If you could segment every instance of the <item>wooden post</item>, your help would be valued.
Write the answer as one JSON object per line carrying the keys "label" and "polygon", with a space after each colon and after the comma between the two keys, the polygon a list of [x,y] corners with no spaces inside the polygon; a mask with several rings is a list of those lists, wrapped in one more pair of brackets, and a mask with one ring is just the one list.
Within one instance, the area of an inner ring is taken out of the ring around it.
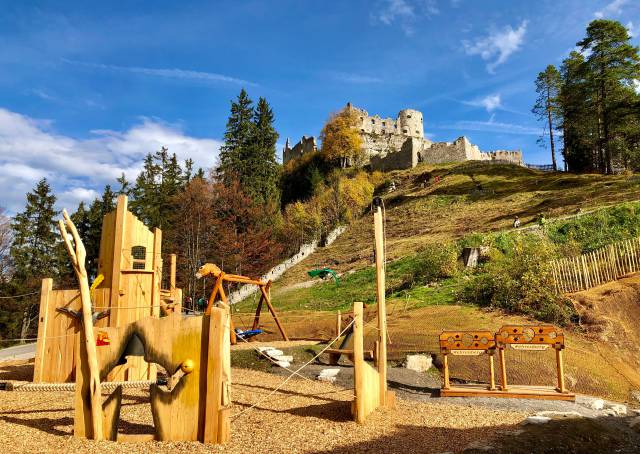
{"label": "wooden post", "polygon": [[374,207],[374,226],[375,246],[377,298],[378,320],[378,339],[380,343],[378,353],[378,368],[380,384],[379,388],[380,396],[380,403],[386,406],[387,396],[387,326],[386,319],[385,280],[385,258],[384,231],[382,207],[382,200],[379,198],[375,198],[373,203]]}
{"label": "wooden post", "polygon": [[268,291],[268,288],[264,288],[266,287],[270,287],[270,281],[265,287],[261,286],[260,287],[265,302],[274,319],[279,330],[282,336],[285,341],[289,341],[289,339],[271,303]]}
{"label": "wooden post", "polygon": [[[364,348],[363,343],[363,307],[362,302],[354,302],[353,349],[354,373],[354,385],[356,396],[355,403],[356,407],[355,411],[357,423],[363,423],[366,417],[365,410],[365,397],[366,399],[365,379],[363,371],[364,366],[363,361],[363,352]],[[361,396],[364,398],[359,398]]]}
{"label": "wooden post", "polygon": [[501,390],[505,391],[508,390],[506,367],[504,352],[504,348],[502,347],[498,347],[499,362],[500,366],[501,380]]}
{"label": "wooden post", "polygon": [[489,390],[494,391],[492,390],[496,390],[495,379],[495,375],[494,358],[493,356],[495,352],[495,350],[491,351],[492,350],[488,351],[489,358],[490,374],[490,381]]}
{"label": "wooden post", "polygon": [[448,355],[447,353],[443,353],[443,374],[444,382],[443,389],[449,389],[450,387],[449,365],[448,364]]}
{"label": "wooden post", "polygon": [[91,406],[92,436],[93,440],[103,440],[103,422],[102,401],[100,379],[100,371],[98,365],[95,336],[93,331],[92,308],[88,279],[85,266],[86,250],[74,224],[64,209],[63,216],[67,226],[71,232],[75,245],[75,249],[69,238],[63,221],[59,219],[58,226],[74,269],[77,278],[80,291],[82,306],[82,329],[84,334],[83,339],[89,367],[89,385]]}
{"label": "wooden post", "polygon": [[338,310],[336,318],[336,337],[340,336],[341,330],[341,312]]}
{"label": "wooden post", "polygon": [[254,321],[252,327],[253,331],[254,330],[258,329],[259,325],[260,316],[264,299],[264,295],[261,295],[260,299],[257,305],[256,310],[254,317]]}
{"label": "wooden post", "polygon": [[176,254],[170,254],[170,289],[172,292],[175,291],[176,287],[176,268],[177,258]]}
{"label": "wooden post", "polygon": [[44,278],[41,283],[40,304],[37,342],[36,351],[34,369],[33,383],[38,383],[43,382],[43,376],[46,365],[45,364],[46,341],[47,325],[49,321],[49,305],[53,283],[53,278]]}
{"label": "wooden post", "polygon": [[112,266],[110,304],[109,304],[111,312],[110,317],[110,326],[120,326],[121,320],[121,312],[119,308],[121,297],[120,293],[121,289],[121,272],[122,266],[123,245],[125,234],[125,220],[127,212],[128,199],[126,195],[120,195],[117,199],[114,233]]}
{"label": "wooden post", "polygon": [[563,357],[562,353],[562,349],[556,346],[557,375],[558,373],[558,391],[562,393],[566,392],[564,377]]}

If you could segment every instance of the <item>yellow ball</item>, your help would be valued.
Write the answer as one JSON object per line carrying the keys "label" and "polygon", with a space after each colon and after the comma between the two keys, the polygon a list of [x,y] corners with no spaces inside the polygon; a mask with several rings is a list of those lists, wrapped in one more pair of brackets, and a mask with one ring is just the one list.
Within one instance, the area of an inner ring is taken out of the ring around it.
{"label": "yellow ball", "polygon": [[187,374],[191,373],[194,369],[194,362],[190,359],[186,359],[181,365],[181,370],[186,374]]}

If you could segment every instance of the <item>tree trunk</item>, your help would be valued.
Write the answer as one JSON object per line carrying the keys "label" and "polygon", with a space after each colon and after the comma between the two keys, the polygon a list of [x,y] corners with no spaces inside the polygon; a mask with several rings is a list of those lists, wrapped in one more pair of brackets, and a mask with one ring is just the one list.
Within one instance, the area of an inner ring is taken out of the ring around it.
{"label": "tree trunk", "polygon": [[21,323],[20,339],[22,339],[18,342],[23,345],[26,341],[23,339],[27,338],[31,320],[29,315],[29,307],[27,306],[23,312],[22,325]]}
{"label": "tree trunk", "polygon": [[550,144],[552,161],[553,170],[557,172],[557,166],[555,154],[555,148],[553,132],[553,125],[551,109],[551,105],[550,92],[547,85],[547,103],[548,123],[550,140]]}

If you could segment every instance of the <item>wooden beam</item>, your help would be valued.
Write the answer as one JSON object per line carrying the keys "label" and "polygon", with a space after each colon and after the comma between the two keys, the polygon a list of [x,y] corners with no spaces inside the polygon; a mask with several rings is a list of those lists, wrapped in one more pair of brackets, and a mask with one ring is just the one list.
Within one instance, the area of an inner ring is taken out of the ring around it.
{"label": "wooden beam", "polygon": [[382,199],[374,199],[374,222],[376,282],[378,318],[378,337],[379,343],[378,358],[377,362],[380,382],[379,390],[380,394],[380,404],[386,405],[387,389],[387,334],[386,311],[385,289],[386,285],[385,280],[385,260],[384,237],[384,230],[382,210],[380,204]]}
{"label": "wooden beam", "polygon": [[177,255],[175,254],[170,254],[170,288],[169,288],[171,292],[175,291],[176,287],[176,277],[177,259]]}
{"label": "wooden beam", "polygon": [[117,201],[114,230],[113,257],[112,262],[111,279],[110,310],[110,326],[120,326],[121,318],[119,306],[121,297],[120,292],[121,275],[123,248],[128,200],[126,195],[119,195]]}
{"label": "wooden beam", "polygon": [[38,324],[38,331],[34,370],[33,382],[38,383],[43,382],[43,376],[46,365],[45,362],[46,346],[46,339],[47,327],[49,320],[49,306],[51,298],[51,294],[53,285],[53,278],[44,278],[41,283],[40,304]]}
{"label": "wooden beam", "polygon": [[285,341],[289,341],[289,339],[284,329],[284,328],[281,324],[279,319],[270,301],[270,299],[266,286],[260,286],[261,291],[268,308],[272,315],[280,332],[282,336]]}

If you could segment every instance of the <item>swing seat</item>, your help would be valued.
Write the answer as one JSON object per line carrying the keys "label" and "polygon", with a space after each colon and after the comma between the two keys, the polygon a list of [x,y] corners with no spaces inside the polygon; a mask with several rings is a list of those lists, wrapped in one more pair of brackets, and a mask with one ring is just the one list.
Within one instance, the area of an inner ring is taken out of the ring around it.
{"label": "swing seat", "polygon": [[236,336],[240,338],[245,340],[252,337],[263,333],[263,330],[259,329],[242,331],[243,330],[237,329],[236,330]]}

